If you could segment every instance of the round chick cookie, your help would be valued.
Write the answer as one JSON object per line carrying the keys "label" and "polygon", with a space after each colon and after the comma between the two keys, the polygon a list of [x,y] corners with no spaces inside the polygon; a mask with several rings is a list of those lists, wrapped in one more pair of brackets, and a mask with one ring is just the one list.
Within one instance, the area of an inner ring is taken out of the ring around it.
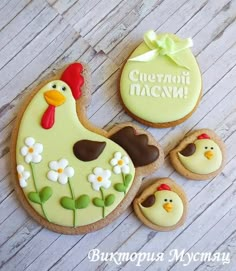
{"label": "round chick cookie", "polygon": [[218,175],[222,170],[224,166],[225,162],[225,147],[223,142],[212,130],[206,129],[202,129],[194,132],[184,138],[177,147],[170,152],[170,156],[171,162],[176,170],[185,177],[189,179],[198,180],[206,180],[214,177]]}
{"label": "round chick cookie", "polygon": [[150,134],[130,123],[116,125],[108,132],[91,125],[86,117],[86,109],[89,99],[89,93],[87,79],[87,67],[79,63],[73,63],[48,80],[44,80],[32,94],[18,115],[18,119],[13,134],[11,150],[11,161],[14,187],[22,204],[31,216],[48,229],[65,234],[78,234],[91,232],[104,227],[120,215],[132,202],[141,184],[142,178],[157,169],[162,164],[164,155],[160,146]]}
{"label": "round chick cookie", "polygon": [[182,39],[173,34],[167,33],[157,34],[151,30],[144,34],[144,40],[133,52],[125,64],[122,71],[120,81],[120,96],[125,109],[132,117],[145,124],[150,126],[163,128],[177,125],[189,118],[196,109],[201,97],[202,87],[202,80],[200,71],[196,60],[190,49],[193,45],[192,38]]}
{"label": "round chick cookie", "polygon": [[158,179],[150,186],[143,191],[139,197],[134,200],[133,204],[135,213],[142,222],[147,226],[157,231],[170,231],[175,229],[181,226],[185,222],[187,213],[187,208],[188,202],[185,193],[180,186],[178,186],[175,182],[168,178],[161,178],[163,179]]}

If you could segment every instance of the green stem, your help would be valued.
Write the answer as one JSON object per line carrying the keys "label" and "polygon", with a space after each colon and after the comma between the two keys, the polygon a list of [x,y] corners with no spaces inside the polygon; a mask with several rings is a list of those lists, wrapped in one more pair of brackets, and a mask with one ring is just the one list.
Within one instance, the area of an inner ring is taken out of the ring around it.
{"label": "green stem", "polygon": [[36,183],[34,171],[33,165],[30,161],[30,166],[32,173],[32,177],[35,189],[35,190],[38,194],[38,189]]}
{"label": "green stem", "polygon": [[[104,202],[105,199],[104,194],[103,188],[101,187],[100,189],[103,202]],[[103,206],[102,209],[102,215],[104,219],[105,216],[105,206]]]}
{"label": "green stem", "polygon": [[[70,179],[68,179],[68,183],[72,199],[75,200],[74,190],[73,189],[71,184]],[[76,209],[73,209],[73,226],[76,227],[77,223],[77,216]]]}
{"label": "green stem", "polygon": [[125,175],[126,174],[122,173],[123,184],[125,188],[124,195],[126,194],[126,190],[125,181],[124,183],[125,179]]}
{"label": "green stem", "polygon": [[49,218],[48,217],[45,209],[43,203],[41,205],[42,211],[46,219],[50,222]]}
{"label": "green stem", "polygon": [[[38,190],[38,189],[35,176],[34,171],[33,163],[32,162],[28,163],[30,164],[31,171],[32,173],[32,177],[35,189],[36,192],[39,193]],[[50,222],[50,221],[46,213],[43,203],[40,204],[42,211],[42,212],[45,218]]]}

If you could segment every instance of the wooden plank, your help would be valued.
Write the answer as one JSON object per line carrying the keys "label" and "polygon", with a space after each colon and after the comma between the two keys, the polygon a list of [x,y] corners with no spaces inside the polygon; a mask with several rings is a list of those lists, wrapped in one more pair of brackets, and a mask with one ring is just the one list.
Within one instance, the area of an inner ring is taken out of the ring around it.
{"label": "wooden plank", "polygon": [[218,266],[216,262],[204,263],[203,263],[197,268],[195,269],[198,271],[225,271],[227,267],[227,271],[234,271],[236,262],[236,249],[235,251],[236,242],[235,244],[236,238],[236,234],[234,230],[234,233],[222,244],[217,248],[217,251],[224,253],[230,253],[231,259],[230,264],[227,266],[224,265]]}
{"label": "wooden plank", "polygon": [[[35,54],[37,54],[37,49],[39,43],[39,39],[44,39],[41,33],[47,26],[47,25],[51,23],[56,16],[55,11],[51,8],[44,8],[38,15],[34,16],[33,20],[27,24],[27,27],[23,29],[20,33],[16,34],[13,39],[9,40],[9,46],[4,45],[0,52],[0,60],[1,58],[0,65],[1,73],[5,74],[4,73],[5,68],[8,72],[14,66],[16,66],[16,63],[20,63],[17,65],[22,65],[23,68],[28,62],[24,63],[24,61],[29,61],[30,57],[24,53],[28,50],[32,40],[36,39],[33,45],[35,49]],[[45,40],[46,44],[48,37],[46,35]],[[55,24],[57,24],[59,20],[55,20]],[[5,29],[9,31],[10,26]],[[16,25],[13,19],[14,27]],[[18,19],[19,15],[14,19]],[[9,80],[12,78],[14,77],[10,77]],[[16,29],[13,33],[17,31]],[[30,50],[30,55],[32,52]],[[33,53],[31,56],[33,57]],[[7,81],[3,82],[6,83]]]}
{"label": "wooden plank", "polygon": [[9,23],[30,3],[30,0],[16,0],[14,1],[10,1],[0,9],[0,30],[1,30]]}
{"label": "wooden plank", "polygon": [[[43,0],[38,0],[40,1],[35,1],[31,2],[24,8],[24,12],[20,12],[11,22],[0,31],[0,50],[10,42],[16,36],[41,12],[46,6],[46,2]],[[37,30],[37,28],[34,29]],[[18,47],[14,48],[17,49],[17,48]]]}
{"label": "wooden plank", "polygon": [[127,28],[130,28],[135,25],[145,17],[150,12],[156,7],[158,6],[161,1],[152,0],[146,1],[135,0],[133,1],[123,1],[110,12],[107,16],[94,26],[89,32],[84,31],[81,28],[81,33],[89,44],[94,47],[98,51],[105,49],[101,46],[96,45],[108,35],[114,39],[113,32],[117,30],[117,25],[122,24],[123,28],[123,31],[127,31]]}
{"label": "wooden plank", "polygon": [[[236,215],[236,205],[234,205],[222,218],[219,222],[215,225],[198,241],[186,252],[191,253],[195,253],[202,252],[200,253],[218,252],[218,248],[215,252],[215,248],[217,248],[232,235],[233,235],[235,231]],[[194,261],[188,262],[188,258],[185,258],[185,262],[180,261],[176,263],[176,261],[170,269],[172,271],[177,271],[182,269],[185,263],[184,267],[193,270],[194,270],[202,263],[199,261]],[[224,262],[222,258],[222,262],[214,262],[215,267],[219,268],[225,267],[223,268],[228,269],[231,264],[230,262]],[[206,260],[205,265],[211,264],[211,262]],[[232,257],[230,254],[228,261]]]}
{"label": "wooden plank", "polygon": [[[58,10],[60,14],[60,9],[62,10],[64,18],[65,18],[67,22],[69,22],[72,26],[75,24],[82,18],[93,8],[99,3],[99,0],[83,0],[74,2],[71,6],[70,2],[67,6],[64,2],[64,0],[60,0],[54,5],[54,6],[57,10],[57,3],[59,7]],[[61,9],[60,7],[61,5]],[[69,6],[69,10],[68,8]]]}
{"label": "wooden plank", "polygon": [[[142,38],[139,33],[143,33],[150,29],[154,29],[161,32],[168,32],[168,31],[176,33],[182,28],[184,24],[193,23],[190,19],[196,17],[196,12],[199,11],[201,15],[201,10],[207,9],[206,1],[202,0],[203,1],[192,2],[194,1],[187,1],[186,4],[181,6],[177,13],[175,13],[172,17],[169,10],[170,6],[168,5],[165,7],[163,2],[158,9],[155,10],[146,18],[132,31],[115,47],[110,48],[108,54],[118,64],[120,64],[127,59],[132,50],[139,44]],[[225,11],[221,10],[218,16],[212,13],[213,19],[211,20],[211,24],[216,27],[214,29],[210,28],[208,35],[210,34],[210,37],[205,35],[201,42],[205,44],[207,39],[216,37],[220,33],[217,30],[218,26],[217,21],[219,22],[218,17],[219,15],[221,17],[220,13],[223,12],[227,19],[228,12],[232,13],[236,9],[231,8]],[[193,38],[196,30],[197,30],[197,34],[201,29],[201,23],[199,28],[196,26],[190,34]],[[194,39],[195,44],[194,49],[195,53],[199,45]],[[185,8],[192,11],[189,14],[185,14]],[[221,0],[224,7],[228,0]],[[159,22],[155,25],[151,25],[150,22],[154,22]],[[178,14],[180,12],[186,15],[182,19],[182,15]],[[196,18],[195,25],[198,25],[197,20],[199,18]],[[128,50],[123,50],[123,48],[131,48]],[[195,6],[193,10],[191,8],[191,6]],[[155,17],[160,19],[155,21]],[[129,47],[132,43],[132,48]],[[209,2],[211,5],[213,4]]]}

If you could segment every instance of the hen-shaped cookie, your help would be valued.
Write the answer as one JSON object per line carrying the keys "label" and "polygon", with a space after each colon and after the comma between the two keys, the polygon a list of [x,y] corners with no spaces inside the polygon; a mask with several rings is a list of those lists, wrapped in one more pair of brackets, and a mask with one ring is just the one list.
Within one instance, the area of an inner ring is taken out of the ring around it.
{"label": "hen-shaped cookie", "polygon": [[62,233],[70,234],[87,233],[104,227],[120,215],[130,204],[139,188],[142,178],[157,169],[163,161],[163,153],[158,143],[147,133],[130,123],[117,125],[108,132],[97,128],[88,122],[85,113],[89,95],[86,78],[86,70],[81,63],[72,63],[62,73],[42,83],[19,113],[17,124],[13,134],[12,155],[12,170],[14,174],[14,181],[15,189],[21,202],[28,212],[42,225],[52,230]]}

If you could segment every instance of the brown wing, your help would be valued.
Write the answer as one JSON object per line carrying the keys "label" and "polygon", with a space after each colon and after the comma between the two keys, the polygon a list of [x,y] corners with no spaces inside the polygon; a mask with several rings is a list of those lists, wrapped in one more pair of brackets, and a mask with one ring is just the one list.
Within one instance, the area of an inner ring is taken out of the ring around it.
{"label": "brown wing", "polygon": [[87,162],[97,159],[103,151],[106,145],[106,142],[102,142],[87,140],[80,140],[75,143],[73,147],[73,152],[74,154],[77,158],[78,159],[82,161]]}

